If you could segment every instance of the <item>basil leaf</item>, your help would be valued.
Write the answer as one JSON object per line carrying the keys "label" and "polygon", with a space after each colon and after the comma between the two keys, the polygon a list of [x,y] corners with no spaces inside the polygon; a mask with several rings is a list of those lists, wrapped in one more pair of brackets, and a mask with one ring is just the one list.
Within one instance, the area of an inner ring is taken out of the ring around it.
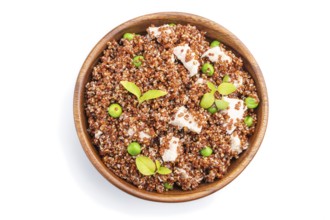
{"label": "basil leaf", "polygon": [[212,91],[209,93],[214,94],[217,90],[217,86],[210,82],[207,82],[207,84],[208,88]]}
{"label": "basil leaf", "polygon": [[172,172],[169,168],[165,167],[160,167],[157,172],[162,175],[164,175],[172,173]]}
{"label": "basil leaf", "polygon": [[202,98],[200,104],[201,107],[205,109],[207,109],[212,106],[215,100],[214,95],[211,93],[205,93]]}
{"label": "basil leaf", "polygon": [[161,163],[157,160],[155,161],[156,167],[156,168],[158,171],[161,165]]}
{"label": "basil leaf", "polygon": [[168,93],[166,91],[158,90],[150,90],[148,91],[141,96],[139,100],[139,103],[142,103],[144,101],[153,99],[163,96],[164,96]]}
{"label": "basil leaf", "polygon": [[236,87],[231,83],[229,83],[223,82],[225,83],[221,83],[218,87],[218,92],[223,95],[228,95],[233,92],[236,91]]}
{"label": "basil leaf", "polygon": [[121,81],[120,83],[123,85],[126,90],[133,94],[139,99],[141,95],[141,92],[138,86],[134,83],[127,81]]}
{"label": "basil leaf", "polygon": [[138,156],[135,161],[136,163],[137,168],[141,174],[146,175],[153,175],[155,172],[156,168],[155,164],[150,158],[143,156]]}
{"label": "basil leaf", "polygon": [[230,103],[224,100],[215,100],[215,104],[219,110],[224,110],[228,108],[229,104]]}
{"label": "basil leaf", "polygon": [[230,79],[229,75],[225,75],[223,78],[223,82],[227,82],[227,83],[231,81],[231,77]]}

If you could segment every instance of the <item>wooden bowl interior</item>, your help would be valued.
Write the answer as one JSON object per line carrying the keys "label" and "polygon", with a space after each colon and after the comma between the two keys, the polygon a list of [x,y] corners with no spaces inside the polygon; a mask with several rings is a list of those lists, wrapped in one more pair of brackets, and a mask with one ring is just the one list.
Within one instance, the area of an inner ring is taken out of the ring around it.
{"label": "wooden bowl interior", "polygon": [[[261,72],[255,60],[246,47],[230,32],[221,26],[207,19],[194,15],[183,13],[158,13],[143,16],[124,23],[114,29],[101,39],[91,52],[82,67],[76,83],[74,102],[74,116],[78,136],[86,154],[98,171],[108,180],[114,185],[128,193],[141,198],[154,201],[169,202],[177,202],[188,201],[206,196],[220,189],[226,185],[239,175],[249,163],[258,150],[263,138],[266,129],[268,117],[268,101],[265,83]],[[93,67],[98,62],[103,50],[106,48],[106,42],[112,39],[119,40],[124,33],[128,32],[144,34],[147,27],[153,24],[157,26],[169,23],[175,23],[195,25],[199,29],[207,32],[207,39],[218,39],[238,54],[243,58],[245,68],[252,76],[256,83],[258,94],[261,100],[257,112],[259,122],[257,125],[255,134],[250,139],[250,147],[240,155],[239,159],[233,160],[226,176],[222,179],[212,183],[204,184],[192,191],[184,191],[177,189],[162,194],[140,190],[113,174],[102,162],[95,147],[91,143],[91,139],[87,131],[87,120],[83,106],[84,100],[84,88],[87,82],[90,80]]]}

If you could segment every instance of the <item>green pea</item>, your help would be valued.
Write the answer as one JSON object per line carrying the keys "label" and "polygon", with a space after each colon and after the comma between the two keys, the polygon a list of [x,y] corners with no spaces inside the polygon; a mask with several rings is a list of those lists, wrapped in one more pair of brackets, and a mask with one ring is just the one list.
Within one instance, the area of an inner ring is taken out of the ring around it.
{"label": "green pea", "polygon": [[220,45],[220,42],[216,40],[214,41],[210,44],[210,48],[212,48]]}
{"label": "green pea", "polygon": [[123,38],[129,40],[129,41],[133,40],[134,36],[134,34],[132,33],[125,33],[123,36]]}
{"label": "green pea", "polygon": [[202,67],[202,72],[209,76],[212,76],[214,73],[214,69],[213,65],[209,63],[205,63]]}
{"label": "green pea", "polygon": [[248,127],[252,126],[253,122],[253,118],[251,116],[247,116],[244,118],[244,122]]}
{"label": "green pea", "polygon": [[135,56],[133,59],[133,63],[136,67],[140,67],[142,64],[142,60],[143,62],[144,58],[143,56]]}
{"label": "green pea", "polygon": [[127,149],[128,153],[133,156],[135,156],[141,153],[141,147],[139,143],[135,142],[131,142],[128,146]]}
{"label": "green pea", "polygon": [[204,147],[201,151],[200,149],[200,154],[205,157],[206,157],[210,156],[213,152],[213,150],[208,146]]}
{"label": "green pea", "polygon": [[217,112],[217,108],[214,106],[212,106],[207,109],[209,113],[213,114]]}
{"label": "green pea", "polygon": [[200,104],[201,107],[205,109],[207,109],[212,106],[215,100],[214,95],[210,93],[205,93],[202,98]]}
{"label": "green pea", "polygon": [[248,96],[245,100],[245,103],[248,108],[253,109],[257,107],[258,105],[258,103],[255,98],[249,97]]}
{"label": "green pea", "polygon": [[176,24],[174,23],[170,23],[169,26],[172,27],[176,26]]}
{"label": "green pea", "polygon": [[111,104],[108,109],[108,112],[111,117],[116,118],[120,117],[120,116],[122,113],[122,108],[119,104],[115,103],[113,104]]}
{"label": "green pea", "polygon": [[173,189],[173,185],[172,185],[169,183],[165,182],[164,185],[165,189],[172,190]]}
{"label": "green pea", "polygon": [[225,75],[223,78],[223,82],[227,82],[227,83],[231,81],[231,77],[230,79],[229,75]]}

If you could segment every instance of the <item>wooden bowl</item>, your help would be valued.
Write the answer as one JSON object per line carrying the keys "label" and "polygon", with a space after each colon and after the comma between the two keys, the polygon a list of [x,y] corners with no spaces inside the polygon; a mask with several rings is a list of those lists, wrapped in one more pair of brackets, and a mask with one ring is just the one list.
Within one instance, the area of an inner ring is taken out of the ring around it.
{"label": "wooden bowl", "polygon": [[[202,17],[185,13],[167,12],[146,15],[133,19],[122,24],[115,28],[107,34],[97,43],[84,62],[77,79],[74,94],[74,117],[76,130],[82,146],[89,159],[98,171],[111,183],[122,190],[132,195],[149,200],[163,202],[180,202],[194,200],[211,194],[222,188],[232,181],[242,172],[252,159],[258,150],[263,139],[266,130],[268,118],[268,100],[266,87],[263,76],[259,67],[252,55],[246,47],[236,36],[220,25],[212,21]],[[103,51],[106,47],[106,43],[111,39],[119,40],[125,32],[144,33],[147,27],[153,24],[156,26],[169,23],[186,24],[196,25],[199,30],[207,31],[207,37],[211,39],[218,39],[242,57],[244,62],[245,68],[252,76],[256,84],[258,95],[261,101],[257,109],[258,121],[254,135],[250,139],[250,145],[248,149],[243,152],[237,160],[233,160],[228,172],[223,179],[216,181],[212,183],[202,184],[196,189],[191,191],[184,191],[176,189],[162,194],[154,192],[149,192],[144,190],[140,190],[135,186],[118,177],[104,165],[97,151],[91,142],[91,138],[87,132],[87,121],[84,109],[84,93],[86,83],[90,80],[93,67],[97,62]]]}

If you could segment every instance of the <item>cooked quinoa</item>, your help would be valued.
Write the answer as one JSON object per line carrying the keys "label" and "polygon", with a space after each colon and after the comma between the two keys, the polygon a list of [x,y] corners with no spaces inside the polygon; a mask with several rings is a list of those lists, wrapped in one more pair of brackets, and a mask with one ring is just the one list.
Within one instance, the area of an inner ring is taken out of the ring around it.
{"label": "cooked quinoa", "polygon": [[[158,27],[150,26],[145,34],[137,35],[131,40],[123,38],[118,42],[114,40],[109,41],[105,50],[93,70],[91,80],[86,84],[85,97],[85,108],[88,121],[88,132],[105,165],[118,176],[141,189],[163,193],[166,189],[163,185],[172,185],[183,190],[191,190],[197,187],[202,183],[212,182],[223,177],[227,171],[232,159],[238,158],[240,153],[248,147],[248,139],[254,132],[257,121],[255,110],[246,107],[244,101],[249,96],[259,102],[254,81],[244,67],[242,59],[222,43],[214,50],[205,36],[206,32],[199,31],[195,26],[178,24],[174,26],[165,25]],[[236,86],[236,91],[226,96],[222,95],[218,92],[214,93],[215,98],[226,100],[229,106],[226,110],[218,110],[213,114],[199,105],[204,94],[210,92],[206,82],[210,82],[217,86],[221,84],[225,75],[230,76],[230,83]],[[156,173],[152,175],[144,175],[137,169],[136,158],[142,155],[154,161],[158,160],[162,165],[168,168],[173,172],[165,175]],[[135,83],[143,93],[149,90],[160,90],[168,92],[165,96],[145,101],[139,104],[138,98],[124,88],[120,81],[127,81]],[[108,109],[112,103],[118,103],[122,108],[122,114],[117,118],[110,117]],[[127,151],[127,147],[132,142],[138,142],[141,146],[141,154],[132,157]],[[214,73],[211,77],[201,71],[202,65],[208,62],[214,66]],[[132,62],[133,58],[139,55],[144,57],[141,66],[137,67]],[[210,156],[202,156],[200,151],[208,145],[213,151]],[[253,123],[249,128],[244,122],[245,116],[252,116]]]}

